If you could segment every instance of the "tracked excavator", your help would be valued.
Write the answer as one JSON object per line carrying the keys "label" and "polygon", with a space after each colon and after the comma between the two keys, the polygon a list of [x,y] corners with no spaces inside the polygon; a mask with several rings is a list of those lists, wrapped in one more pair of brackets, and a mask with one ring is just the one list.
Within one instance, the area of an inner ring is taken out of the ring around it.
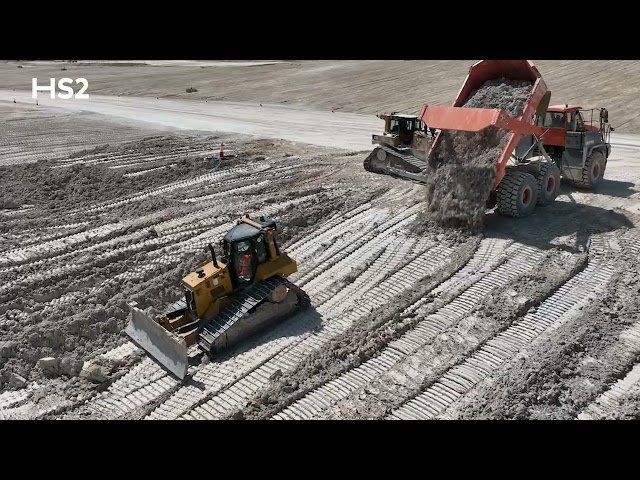
{"label": "tracked excavator", "polygon": [[[551,93],[535,65],[529,60],[483,60],[472,65],[452,107],[425,105],[413,124],[419,120],[438,132],[433,140],[422,143],[420,150],[413,144],[397,141],[389,129],[389,122],[385,121],[385,135],[373,135],[372,143],[379,144],[364,161],[365,170],[427,184],[427,178],[439,165],[436,153],[443,143],[443,134],[450,131],[479,132],[491,127],[507,130],[507,136],[502,152],[496,160],[496,176],[487,208],[497,207],[498,213],[513,217],[524,217],[532,214],[537,205],[543,206],[554,202],[559,192],[561,177],[566,178],[580,188],[595,189],[602,181],[611,150],[608,111],[600,108],[600,126],[588,125],[580,107],[560,106],[549,107]],[[531,82],[532,86],[528,101],[519,117],[512,117],[503,109],[468,108],[464,106],[471,95],[488,81],[502,78]],[[552,115],[560,115],[560,120],[553,120]],[[386,142],[387,137],[394,141]]]}
{"label": "tracked excavator", "polygon": [[185,378],[191,360],[197,360],[203,353],[212,356],[264,329],[282,321],[301,309],[310,306],[309,296],[286,278],[297,271],[297,263],[279,248],[276,221],[264,217],[252,218],[245,214],[220,242],[222,256],[218,260],[214,247],[209,245],[211,258],[181,280],[185,298],[167,308],[163,315],[152,317],[135,305],[131,305],[131,317],[125,332],[134,342],[180,379]]}

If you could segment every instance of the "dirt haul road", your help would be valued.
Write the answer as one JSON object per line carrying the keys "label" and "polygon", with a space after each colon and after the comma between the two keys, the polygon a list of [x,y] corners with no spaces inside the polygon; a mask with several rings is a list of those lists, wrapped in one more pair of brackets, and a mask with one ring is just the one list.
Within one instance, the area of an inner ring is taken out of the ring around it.
{"label": "dirt haul road", "polygon": [[[59,107],[63,111],[80,113],[87,112],[96,113],[119,119],[124,123],[143,122],[154,125],[194,131],[214,132],[219,131],[258,136],[264,138],[276,138],[325,146],[355,150],[370,149],[371,134],[380,130],[385,124],[373,115],[362,115],[339,112],[334,113],[281,105],[266,105],[225,102],[195,102],[186,100],[159,99],[144,97],[125,97],[90,95],[90,99],[53,99],[41,93],[37,96],[39,107]],[[21,104],[35,105],[30,93],[0,90],[0,102],[12,103],[14,98]]]}
{"label": "dirt haul road", "polygon": [[[640,138],[618,134],[602,188],[596,193],[580,193],[565,184],[558,202],[522,222],[486,214],[484,235],[450,235],[436,229],[413,235],[413,224],[425,207],[425,188],[362,170],[363,155],[337,149],[231,135],[168,131],[162,123],[125,121],[85,110],[84,114],[13,102],[0,104],[5,135],[0,146],[0,216],[0,418],[587,418],[638,417],[640,404],[639,342],[638,219],[640,212]],[[144,308],[157,309],[179,297],[178,279],[206,255],[206,244],[218,240],[244,211],[267,213],[283,222],[286,251],[298,261],[301,269],[292,279],[310,295],[314,308],[239,346],[235,351],[191,368],[188,379],[179,383],[119,333],[127,321],[127,301],[135,300]],[[295,133],[299,111],[285,108],[279,124],[267,114],[253,133],[276,122],[298,138],[313,138],[312,119],[322,119],[316,127],[336,136],[325,119],[332,114],[302,110],[307,122],[302,133]],[[370,117],[353,116],[352,140],[365,146],[380,122]],[[238,154],[213,171],[203,159],[223,142]],[[100,108],[126,109],[130,120],[145,117],[149,109],[106,102]],[[199,108],[185,101],[179,123],[202,120]],[[363,117],[376,125],[364,128],[362,140],[354,132]],[[228,116],[240,111],[225,103]],[[25,163],[38,154],[43,162]]]}

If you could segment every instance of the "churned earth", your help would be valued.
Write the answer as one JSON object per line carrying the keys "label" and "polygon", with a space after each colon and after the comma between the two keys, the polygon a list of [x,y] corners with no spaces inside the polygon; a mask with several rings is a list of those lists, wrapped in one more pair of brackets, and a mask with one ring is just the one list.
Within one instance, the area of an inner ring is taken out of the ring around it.
{"label": "churned earth", "polygon": [[[0,239],[0,418],[291,418],[637,418],[640,393],[638,299],[639,138],[627,133],[614,135],[604,183],[597,192],[581,192],[564,183],[558,201],[519,221],[491,212],[474,216],[475,229],[445,227],[426,221],[429,210],[427,187],[364,171],[362,163],[382,122],[372,116],[278,105],[200,103],[184,99],[101,97],[84,104],[27,104],[26,93],[2,91],[0,99]],[[178,381],[131,343],[123,333],[131,300],[154,312],[180,297],[179,279],[208,255],[208,243],[216,244],[242,213],[269,214],[279,222],[284,250],[297,260],[300,270],[290,278],[309,294],[313,306],[220,356],[191,367],[186,380]],[[196,77],[216,66],[168,66],[192,71]],[[87,68],[111,69],[164,68],[102,65]],[[286,68],[273,64],[241,67],[249,69]],[[222,147],[228,155],[220,161],[211,160]],[[237,72],[238,65],[219,69]]]}

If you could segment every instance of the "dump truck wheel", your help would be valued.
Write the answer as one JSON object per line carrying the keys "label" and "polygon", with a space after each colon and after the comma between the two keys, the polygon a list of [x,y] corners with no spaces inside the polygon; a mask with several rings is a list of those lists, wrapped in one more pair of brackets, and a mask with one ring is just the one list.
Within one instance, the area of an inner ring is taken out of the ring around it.
{"label": "dump truck wheel", "polygon": [[288,292],[286,285],[279,285],[268,295],[268,300],[273,303],[280,303],[285,300]]}
{"label": "dump truck wheel", "polygon": [[500,214],[516,218],[524,217],[529,215],[535,210],[538,193],[538,184],[535,177],[529,173],[519,172],[507,173],[496,189],[497,199],[497,207]]}
{"label": "dump truck wheel", "polygon": [[545,163],[541,165],[537,178],[538,190],[537,205],[543,206],[554,202],[558,195],[560,190],[561,178],[561,174],[559,168],[553,163]]}
{"label": "dump truck wheel", "polygon": [[595,189],[599,186],[603,179],[606,163],[604,156],[601,151],[594,151],[587,159],[584,167],[582,170],[582,178],[574,183],[576,187],[591,190]]}

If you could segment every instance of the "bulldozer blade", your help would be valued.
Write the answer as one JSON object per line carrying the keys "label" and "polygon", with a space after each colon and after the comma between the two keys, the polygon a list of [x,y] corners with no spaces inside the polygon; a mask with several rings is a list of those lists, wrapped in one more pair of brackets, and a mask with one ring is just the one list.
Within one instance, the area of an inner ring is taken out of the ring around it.
{"label": "bulldozer blade", "polygon": [[185,340],[181,338],[173,336],[166,330],[143,311],[136,307],[131,307],[131,319],[124,332],[134,341],[134,343],[144,350],[159,363],[182,380],[186,376],[188,368],[188,357],[187,346]]}

